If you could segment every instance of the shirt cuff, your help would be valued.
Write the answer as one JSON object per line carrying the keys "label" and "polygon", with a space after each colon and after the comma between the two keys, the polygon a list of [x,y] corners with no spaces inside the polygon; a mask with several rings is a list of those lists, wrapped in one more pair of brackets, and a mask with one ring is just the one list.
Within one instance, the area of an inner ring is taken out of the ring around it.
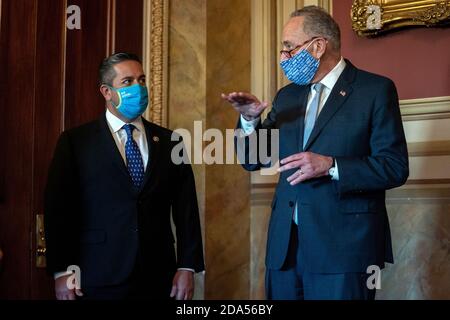
{"label": "shirt cuff", "polygon": [[253,120],[247,120],[241,115],[240,120],[241,122],[241,126],[243,130],[246,135],[249,135],[253,133],[260,120],[260,118],[257,118]]}
{"label": "shirt cuff", "polygon": [[186,268],[179,268],[176,270],[181,271],[189,271],[195,273],[195,270],[194,269]]}
{"label": "shirt cuff", "polygon": [[338,164],[336,160],[335,163],[335,170],[333,172],[332,176],[332,180],[339,181],[339,179]]}

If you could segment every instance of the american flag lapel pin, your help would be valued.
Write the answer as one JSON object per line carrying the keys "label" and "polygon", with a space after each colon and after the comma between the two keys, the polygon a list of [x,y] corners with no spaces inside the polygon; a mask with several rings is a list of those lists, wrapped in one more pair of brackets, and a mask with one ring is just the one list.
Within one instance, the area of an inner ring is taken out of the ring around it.
{"label": "american flag lapel pin", "polygon": [[345,97],[347,93],[343,90],[341,90],[340,93],[341,96]]}

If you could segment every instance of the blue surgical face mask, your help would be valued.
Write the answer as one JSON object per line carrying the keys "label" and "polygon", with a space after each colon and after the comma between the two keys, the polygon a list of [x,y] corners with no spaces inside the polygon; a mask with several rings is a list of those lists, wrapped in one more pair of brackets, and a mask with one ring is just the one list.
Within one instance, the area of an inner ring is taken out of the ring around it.
{"label": "blue surgical face mask", "polygon": [[299,85],[305,85],[310,84],[312,80],[316,74],[320,64],[320,60],[315,59],[306,49],[314,42],[311,42],[306,48],[301,50],[300,52],[289,59],[281,62],[280,64],[287,78],[291,81]]}
{"label": "blue surgical face mask", "polygon": [[136,84],[131,86],[117,89],[109,86],[110,89],[117,92],[119,99],[119,103],[117,106],[111,99],[112,106],[116,108],[124,117],[131,120],[136,118],[140,116],[144,113],[147,108],[148,104],[148,92],[147,87],[139,84]]}

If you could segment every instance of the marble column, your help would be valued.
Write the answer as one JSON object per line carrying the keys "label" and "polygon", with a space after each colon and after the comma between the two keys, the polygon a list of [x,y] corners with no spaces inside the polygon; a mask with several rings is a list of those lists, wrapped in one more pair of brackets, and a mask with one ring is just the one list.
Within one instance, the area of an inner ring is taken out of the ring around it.
{"label": "marble column", "polygon": [[[201,121],[203,130],[214,128],[224,131],[235,127],[238,117],[234,109],[220,99],[220,93],[238,90],[250,91],[250,0],[207,0],[170,0],[169,37],[169,56],[168,125],[170,129],[185,128],[194,136],[194,121]],[[202,277],[197,277],[197,298],[216,299],[248,299],[250,290],[249,270],[250,266],[250,176],[238,165],[216,165],[194,164],[194,169],[204,237],[206,268],[204,287]],[[200,147],[204,148],[207,144],[203,143]],[[192,149],[193,153],[200,150]]]}
{"label": "marble column", "polygon": [[[168,91],[168,127],[173,130],[182,128],[194,133],[194,121],[204,122],[206,118],[206,1],[200,0],[171,0],[169,8],[169,68]],[[196,184],[198,201],[204,240],[205,222],[205,164],[193,165]],[[204,276],[200,273],[196,278],[196,290],[195,299],[204,299]]]}
{"label": "marble column", "polygon": [[[207,272],[206,277],[206,298],[213,299],[248,299],[250,290],[249,286],[250,250],[250,175],[239,165],[214,165],[206,167],[206,203],[205,207]],[[250,0],[207,0],[207,80],[206,127],[222,130],[235,128],[238,116],[233,108],[221,100],[220,96],[221,92],[244,91],[250,91],[250,72]]]}

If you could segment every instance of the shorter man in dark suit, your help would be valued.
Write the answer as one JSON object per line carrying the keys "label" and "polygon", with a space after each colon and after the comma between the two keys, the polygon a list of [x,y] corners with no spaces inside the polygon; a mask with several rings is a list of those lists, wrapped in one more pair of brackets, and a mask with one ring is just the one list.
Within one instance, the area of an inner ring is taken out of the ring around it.
{"label": "shorter man in dark suit", "polygon": [[[100,67],[100,90],[106,101],[106,114],[99,119],[74,129],[63,132],[58,142],[50,168],[45,196],[45,212],[48,270],[55,278],[56,298],[64,300],[74,300],[77,295],[89,299],[109,299],[146,298],[187,300],[192,298],[194,291],[194,272],[204,271],[202,242],[194,178],[191,166],[187,164],[175,165],[171,159],[171,152],[176,143],[172,141],[172,132],[147,121],[141,117],[148,105],[148,95],[144,72],[139,58],[133,54],[118,53],[104,60]],[[75,283],[73,288],[67,285],[68,280],[78,276],[65,271],[71,266],[79,267],[82,283]],[[176,228],[176,252],[171,225],[171,216]]]}

